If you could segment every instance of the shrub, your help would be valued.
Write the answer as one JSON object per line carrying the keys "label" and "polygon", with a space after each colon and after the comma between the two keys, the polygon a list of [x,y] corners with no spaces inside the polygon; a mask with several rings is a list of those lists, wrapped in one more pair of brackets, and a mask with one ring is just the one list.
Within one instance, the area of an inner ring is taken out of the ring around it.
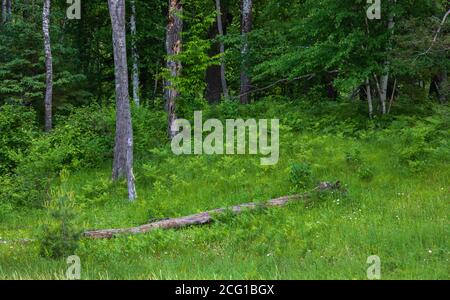
{"label": "shrub", "polygon": [[64,187],[67,180],[67,173],[62,172],[61,179],[61,187],[54,193],[52,201],[48,204],[48,208],[50,216],[50,220],[48,224],[42,226],[39,238],[40,250],[41,257],[58,258],[73,255],[78,246],[78,242],[81,236],[81,231],[77,229],[74,223],[74,218],[75,216],[73,204],[73,194],[66,191]]}
{"label": "shrub", "polygon": [[30,108],[18,105],[4,105],[0,107],[0,175],[13,172],[19,163],[22,156],[26,154],[37,132],[35,111]]}
{"label": "shrub", "polygon": [[357,149],[352,149],[345,152],[345,159],[348,164],[352,166],[358,166],[362,164],[361,152]]}
{"label": "shrub", "polygon": [[164,111],[152,110],[144,106],[133,107],[132,113],[133,123],[134,145],[134,152],[137,159],[143,156],[148,155],[151,150],[164,144],[168,141],[166,128],[167,116]]}
{"label": "shrub", "polygon": [[82,168],[97,167],[108,158],[112,158],[114,121],[114,109],[107,107],[101,107],[97,105],[92,105],[88,107],[77,108],[68,117],[62,117],[57,120],[57,125],[51,133],[39,135],[32,141],[26,156],[22,157],[15,171],[14,176],[10,178],[13,184],[8,187],[3,187],[0,193],[0,198],[10,198],[15,204],[36,207],[41,206],[48,197],[48,191],[52,181],[62,169],[77,170]]}
{"label": "shrub", "polygon": [[369,181],[373,179],[374,175],[374,174],[371,168],[365,165],[363,165],[359,167],[357,173],[359,178],[363,180]]}
{"label": "shrub", "polygon": [[289,174],[289,178],[291,182],[291,183],[295,185],[295,187],[304,188],[309,185],[310,182],[311,184],[311,177],[312,173],[310,165],[306,163],[293,163],[290,168]]}

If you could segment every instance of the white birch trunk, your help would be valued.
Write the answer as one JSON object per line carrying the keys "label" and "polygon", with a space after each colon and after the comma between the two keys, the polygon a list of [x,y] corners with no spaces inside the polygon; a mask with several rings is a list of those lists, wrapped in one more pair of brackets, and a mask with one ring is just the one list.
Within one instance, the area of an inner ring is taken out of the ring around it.
{"label": "white birch trunk", "polygon": [[133,65],[132,69],[133,89],[133,100],[138,107],[140,104],[139,88],[140,84],[139,75],[139,56],[136,43],[137,38],[136,33],[136,10],[135,1],[131,0],[131,11],[132,9],[130,20],[131,35],[132,43],[131,42],[132,48],[132,53]]}
{"label": "white birch trunk", "polygon": [[[387,58],[384,64],[384,73],[381,77],[380,82],[380,89],[379,93],[381,106],[383,115],[387,113],[386,105],[387,99],[388,84],[389,80],[390,70],[390,62]],[[394,14],[391,12],[389,15],[388,26],[388,30],[391,35],[395,25],[394,17]],[[395,4],[397,0],[393,0],[390,4]],[[387,50],[390,50],[390,45],[389,45]]]}
{"label": "white birch trunk", "polygon": [[137,196],[135,185],[135,180],[133,170],[133,133],[130,108],[128,78],[127,56],[126,47],[125,10],[125,0],[108,0],[109,9],[112,26],[112,33],[114,56],[116,91],[116,128],[113,169],[113,179],[116,180],[126,175],[128,188],[128,196],[130,201],[136,200]]}
{"label": "white birch trunk", "polygon": [[251,30],[252,24],[252,0],[242,0],[242,12],[241,29],[241,33],[243,41],[241,49],[241,77],[240,100],[241,104],[248,104],[250,101],[250,95],[251,81],[248,74],[248,68],[249,70],[248,61],[249,48],[248,39],[248,34]]}
{"label": "white birch trunk", "polygon": [[45,119],[45,131],[49,132],[52,128],[52,105],[53,83],[53,75],[52,56],[50,34],[50,30],[49,28],[50,24],[50,20],[51,0],[44,0],[43,5],[43,13],[42,24],[44,39],[45,66],[46,68],[46,89],[44,101]]}

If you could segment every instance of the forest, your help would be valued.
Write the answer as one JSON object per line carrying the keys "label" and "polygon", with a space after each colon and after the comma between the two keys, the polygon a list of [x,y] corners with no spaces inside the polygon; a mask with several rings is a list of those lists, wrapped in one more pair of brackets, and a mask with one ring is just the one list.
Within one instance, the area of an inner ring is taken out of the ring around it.
{"label": "forest", "polygon": [[441,0],[1,0],[0,41],[0,280],[47,279],[196,279],[241,280],[322,279],[450,279],[450,204],[450,80],[450,1]]}

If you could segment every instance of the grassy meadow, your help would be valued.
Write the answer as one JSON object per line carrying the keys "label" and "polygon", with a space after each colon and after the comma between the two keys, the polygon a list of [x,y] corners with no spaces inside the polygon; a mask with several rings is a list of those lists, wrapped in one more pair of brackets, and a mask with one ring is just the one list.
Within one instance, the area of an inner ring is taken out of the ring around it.
{"label": "grassy meadow", "polygon": [[[448,140],[448,107],[440,108],[439,121],[424,114],[418,121],[400,117],[387,120],[381,129],[376,126],[382,121],[367,121],[363,124],[337,122],[348,114],[357,113],[344,104],[339,107],[340,115],[332,116],[337,107],[310,110],[263,102],[239,112],[243,118],[255,112],[261,117],[283,116],[280,120],[280,161],[275,166],[261,166],[258,156],[174,156],[167,143],[148,149],[139,155],[135,165],[138,199],[135,203],[127,201],[126,183],[110,181],[111,163],[107,160],[99,167],[68,170],[58,179],[52,180],[50,194],[67,196],[76,215],[76,226],[81,230],[129,227],[145,224],[152,219],[176,217],[246,202],[261,201],[311,190],[321,181],[340,181],[346,189],[339,192],[315,193],[310,203],[297,202],[281,208],[260,209],[235,216],[230,214],[218,215],[212,224],[175,230],[158,230],[142,235],[126,235],[107,240],[81,239],[75,252],[81,259],[81,279],[367,279],[368,257],[375,254],[381,258],[381,279],[450,279],[449,217],[450,173]],[[54,259],[42,257],[39,252],[40,227],[50,219],[48,210],[41,208],[11,209],[0,214],[0,279],[64,279],[67,266],[65,258]],[[209,111],[212,117],[219,112]]]}

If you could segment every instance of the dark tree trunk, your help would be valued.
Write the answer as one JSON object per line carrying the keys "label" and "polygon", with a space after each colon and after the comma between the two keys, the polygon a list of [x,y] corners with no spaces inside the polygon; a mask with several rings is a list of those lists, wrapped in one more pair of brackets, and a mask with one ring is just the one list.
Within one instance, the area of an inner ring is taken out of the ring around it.
{"label": "dark tree trunk", "polygon": [[112,180],[117,180],[122,177],[126,176],[128,187],[128,195],[130,200],[135,200],[137,197],[135,187],[135,181],[133,171],[133,133],[131,121],[131,117],[129,96],[128,75],[127,61],[126,42],[125,19],[125,0],[108,0],[109,10],[111,19],[115,69],[116,93],[116,129]]}
{"label": "dark tree trunk", "polygon": [[220,45],[220,54],[222,55],[221,62],[220,70],[221,74],[221,84],[224,97],[227,99],[229,98],[228,86],[226,78],[226,68],[224,55],[225,51],[225,47],[223,39],[224,35],[224,24],[222,11],[224,10],[221,7],[221,2],[220,0],[216,0],[217,22],[217,26],[219,37],[221,38]]}
{"label": "dark tree trunk", "polygon": [[430,86],[430,90],[429,93],[431,98],[435,94],[441,104],[443,104],[447,102],[447,100],[449,92],[448,75],[446,71],[447,70],[442,70],[437,74],[433,76]]}
{"label": "dark tree trunk", "polygon": [[325,79],[326,83],[327,95],[328,98],[333,100],[336,101],[339,95],[334,85],[334,81],[337,75],[337,73],[327,73]]}
{"label": "dark tree trunk", "polygon": [[251,80],[249,76],[249,61],[248,63],[249,49],[248,34],[251,30],[252,26],[252,10],[253,0],[242,0],[241,32],[242,38],[243,40],[241,50],[241,80],[240,97],[240,101],[242,104],[246,104],[250,103],[250,98]]}
{"label": "dark tree trunk", "polygon": [[46,70],[46,89],[44,102],[45,118],[45,131],[47,132],[52,129],[52,105],[53,83],[53,75],[52,56],[50,35],[49,28],[50,24],[50,20],[51,0],[44,0],[43,5],[43,14],[42,23],[44,39],[45,64]]}
{"label": "dark tree trunk", "polygon": [[[208,67],[206,71],[206,98],[209,104],[214,104],[219,103],[221,99],[222,90],[221,73],[221,66],[217,65],[213,65]],[[216,43],[215,45],[214,43],[207,54],[211,57],[218,55],[220,52],[220,45]],[[208,34],[208,38],[212,40],[218,35],[217,25],[213,23],[213,26],[209,29]]]}
{"label": "dark tree trunk", "polygon": [[[180,62],[173,58],[173,55],[176,55],[180,53],[182,48],[182,41],[181,36],[183,24],[182,20],[180,16],[182,13],[182,5],[180,0],[169,0],[169,12],[166,39],[166,49],[168,57],[167,66],[171,77],[175,78],[179,76],[182,67]],[[166,102],[166,107],[168,115],[168,134],[171,139],[176,135],[175,121],[176,119],[176,100],[179,95],[171,80],[167,80],[165,84],[166,88],[165,94]]]}
{"label": "dark tree trunk", "polygon": [[369,117],[370,118],[374,117],[373,116],[373,109],[372,94],[370,81],[371,80],[367,79],[365,84],[366,98],[368,103]]}
{"label": "dark tree trunk", "polygon": [[213,25],[208,32],[209,39],[213,39],[219,36],[220,41],[212,46],[208,54],[211,57],[221,54],[222,56],[220,65],[214,65],[207,68],[206,75],[206,81],[207,85],[206,94],[206,98],[210,104],[220,103],[222,94],[226,100],[229,98],[228,86],[226,78],[226,69],[224,57],[225,47],[223,39],[225,28],[228,23],[228,19],[223,17],[227,15],[221,7],[221,0],[215,0],[217,16],[216,22]]}

